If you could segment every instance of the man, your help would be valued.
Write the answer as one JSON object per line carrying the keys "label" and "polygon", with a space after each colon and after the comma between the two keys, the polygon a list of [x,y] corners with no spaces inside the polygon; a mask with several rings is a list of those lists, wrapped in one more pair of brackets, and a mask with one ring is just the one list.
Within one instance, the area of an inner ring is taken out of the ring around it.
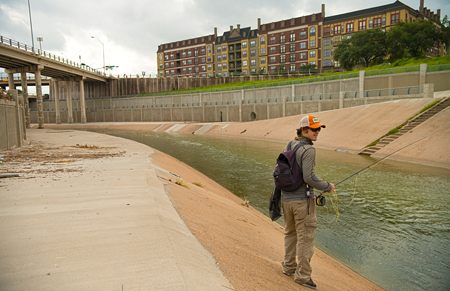
{"label": "man", "polygon": [[291,150],[300,143],[304,143],[296,152],[296,160],[303,174],[304,184],[296,190],[292,192],[288,192],[282,191],[282,204],[284,216],[285,232],[285,257],[282,263],[283,269],[283,273],[289,276],[294,275],[295,282],[312,289],[316,289],[316,285],[311,278],[312,269],[310,263],[314,250],[315,231],[317,226],[316,207],[313,188],[317,189],[322,192],[333,192],[335,185],[320,179],[315,175],[315,148],[311,145],[317,140],[320,130],[325,127],[315,116],[307,115],[301,119],[300,127],[297,131],[297,137],[291,143]]}

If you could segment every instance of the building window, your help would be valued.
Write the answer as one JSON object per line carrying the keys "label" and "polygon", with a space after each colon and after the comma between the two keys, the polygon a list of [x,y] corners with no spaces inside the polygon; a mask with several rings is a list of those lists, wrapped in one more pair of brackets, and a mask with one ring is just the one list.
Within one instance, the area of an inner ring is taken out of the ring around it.
{"label": "building window", "polygon": [[[374,18],[373,21],[373,28],[381,27],[382,25],[382,19],[380,18]],[[369,22],[369,28],[370,26],[370,20]]]}
{"label": "building window", "polygon": [[228,75],[227,71],[226,73],[225,71],[223,74],[224,77],[227,77]]}
{"label": "building window", "polygon": [[280,43],[285,43],[285,36],[284,35],[280,35]]}
{"label": "building window", "polygon": [[205,63],[206,60],[205,57],[202,57],[201,60],[202,63]]}
{"label": "building window", "polygon": [[310,48],[317,46],[316,45],[316,41],[315,40],[311,40],[310,43]]}
{"label": "building window", "polygon": [[285,63],[285,55],[281,55],[280,57],[280,61],[281,63]]}
{"label": "building window", "polygon": [[211,56],[208,56],[207,59],[208,62],[211,62]]}
{"label": "building window", "polygon": [[315,58],[316,56],[316,51],[314,50],[309,52],[309,57],[311,58]]}
{"label": "building window", "polygon": [[330,38],[326,38],[328,39],[324,39],[324,46],[326,46],[330,45]]}
{"label": "building window", "polygon": [[365,30],[366,28],[366,22],[364,19],[363,21],[359,21],[359,30]]}
{"label": "building window", "polygon": [[192,67],[190,67],[189,69],[188,67],[188,72],[191,73],[192,71]]}
{"label": "building window", "polygon": [[300,49],[306,49],[307,47],[307,42],[301,42],[300,45]]}
{"label": "building window", "polygon": [[246,67],[248,64],[247,60],[245,60],[242,62],[242,66]]}
{"label": "building window", "polygon": [[265,58],[261,58],[261,64],[265,64],[266,62],[266,58],[264,57]]}
{"label": "building window", "polygon": [[290,46],[290,52],[295,52],[295,43],[291,43]]}
{"label": "building window", "polygon": [[225,45],[222,46],[222,51],[226,52],[225,51],[227,50],[227,46]]}
{"label": "building window", "polygon": [[167,69],[166,74],[167,75],[169,75],[169,71]]}
{"label": "building window", "polygon": [[295,64],[291,64],[290,67],[290,71],[295,71],[296,69]]}
{"label": "building window", "polygon": [[182,52],[182,57],[186,57],[186,52]]}
{"label": "building window", "polygon": [[225,54],[223,54],[222,57],[223,60],[227,60],[227,55]]}
{"label": "building window", "polygon": [[219,45],[217,48],[217,52],[221,52],[221,47]]}
{"label": "building window", "polygon": [[290,54],[290,62],[295,62],[295,54]]}
{"label": "building window", "polygon": [[251,41],[250,44],[251,47],[255,47],[256,43],[255,41]]}
{"label": "building window", "polygon": [[218,55],[217,58],[218,61],[221,61],[222,57],[221,55]]}
{"label": "building window", "polygon": [[170,56],[170,59],[174,59],[174,55],[172,53]]}
{"label": "building window", "polygon": [[247,41],[243,41],[245,42],[242,42],[242,48],[247,48]]}
{"label": "building window", "polygon": [[330,49],[325,49],[324,52],[324,56],[330,56]]}
{"label": "building window", "polygon": [[311,61],[310,64],[311,65],[316,65],[316,62],[315,61]]}
{"label": "building window", "polygon": [[256,51],[255,50],[251,50],[250,52],[250,56],[255,56],[256,55]]}
{"label": "building window", "polygon": [[246,50],[242,52],[242,57],[247,57],[247,51]]}
{"label": "building window", "polygon": [[169,59],[169,55],[165,55],[165,60],[168,60]]}
{"label": "building window", "polygon": [[173,67],[174,66],[174,62],[171,62],[171,66]]}
{"label": "building window", "polygon": [[173,70],[171,70],[171,74],[174,74],[176,72]]}
{"label": "building window", "polygon": [[300,32],[300,38],[306,38],[307,37],[306,32],[307,31],[302,31],[304,32]]}
{"label": "building window", "polygon": [[398,13],[394,14],[391,14],[391,25],[392,25],[396,24],[399,20],[400,14]]}
{"label": "building window", "polygon": [[182,71],[184,73],[188,72],[187,71],[186,68],[183,68]]}
{"label": "building window", "polygon": [[169,63],[165,63],[165,66],[168,67],[169,67]]}
{"label": "building window", "polygon": [[261,54],[265,54],[265,48],[261,48]]}
{"label": "building window", "polygon": [[270,71],[273,72],[277,69],[275,68],[277,67],[273,66],[271,68],[270,66]]}
{"label": "building window", "polygon": [[203,47],[201,50],[201,54],[205,54],[205,49]]}
{"label": "building window", "polygon": [[212,69],[212,65],[209,64],[208,66],[208,70],[211,70]]}
{"label": "building window", "polygon": [[211,46],[208,45],[207,48],[207,53],[211,53]]}
{"label": "building window", "polygon": [[295,34],[293,33],[291,34],[290,35],[290,40],[291,42],[295,41]]}
{"label": "building window", "polygon": [[371,20],[373,19],[369,20],[369,28],[372,28],[373,26],[373,20]]}
{"label": "building window", "polygon": [[329,66],[330,66],[330,60],[329,59],[325,59],[324,62],[324,67]]}
{"label": "building window", "polygon": [[274,57],[270,57],[270,62],[273,63],[276,61],[276,57],[272,56]]}
{"label": "building window", "polygon": [[260,44],[265,44],[265,36],[261,36],[260,39]]}
{"label": "building window", "polygon": [[354,23],[347,23],[346,26],[347,26],[346,29],[347,32],[353,32],[354,30]]}
{"label": "building window", "polygon": [[198,55],[198,51],[196,49],[194,52],[194,56],[197,57]]}
{"label": "building window", "polygon": [[222,68],[222,64],[218,64],[218,69],[221,70]]}
{"label": "building window", "polygon": [[311,27],[309,33],[310,33],[310,37],[313,36],[315,36],[316,32],[316,31],[315,27]]}
{"label": "building window", "polygon": [[182,63],[182,65],[186,65],[186,60],[183,60]]}
{"label": "building window", "polygon": [[339,25],[337,26],[335,26],[334,29],[334,34],[340,34],[341,32],[341,26]]}
{"label": "building window", "polygon": [[[269,51],[270,49],[270,53],[275,53],[276,51],[276,47],[270,47]],[[283,46],[280,47],[281,50],[281,47],[285,47]]]}
{"label": "building window", "polygon": [[223,63],[223,67],[222,65],[223,69],[227,69],[227,63]]}
{"label": "building window", "polygon": [[253,59],[251,61],[251,66],[255,66],[256,65],[256,61],[257,60]]}
{"label": "building window", "polygon": [[384,16],[382,19],[382,25],[385,26],[386,24],[386,19]]}
{"label": "building window", "polygon": [[248,70],[246,69],[243,70],[243,75],[247,75],[248,74]]}
{"label": "building window", "polygon": [[276,38],[273,36],[274,37],[270,37],[270,43],[275,43],[276,42]]}
{"label": "building window", "polygon": [[204,71],[206,71],[206,66],[202,65],[204,66],[201,66],[201,70]]}
{"label": "building window", "polygon": [[307,57],[307,53],[306,52],[302,52],[301,54],[300,52],[300,59],[306,59]]}
{"label": "building window", "polygon": [[192,52],[190,51],[188,51],[187,54],[188,57],[192,56]]}
{"label": "building window", "polygon": [[303,67],[307,65],[306,63],[302,63],[301,62],[300,67]]}
{"label": "building window", "polygon": [[330,35],[330,27],[325,27],[324,30],[324,36]]}

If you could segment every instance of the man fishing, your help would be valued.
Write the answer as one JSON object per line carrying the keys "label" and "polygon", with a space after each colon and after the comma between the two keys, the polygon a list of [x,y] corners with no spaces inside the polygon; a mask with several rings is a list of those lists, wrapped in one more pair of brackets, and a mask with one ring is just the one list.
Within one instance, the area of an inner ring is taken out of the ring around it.
{"label": "man fishing", "polygon": [[[304,183],[296,190],[292,192],[288,192],[282,191],[282,206],[284,215],[285,233],[284,245],[285,247],[285,256],[282,265],[284,274],[289,276],[294,275],[294,281],[309,288],[316,289],[316,285],[311,278],[312,269],[310,263],[314,250],[314,241],[317,224],[316,207],[313,188],[317,189],[322,192],[332,192],[335,188],[334,184],[319,179],[315,174],[315,149],[312,141],[316,141],[321,129],[326,127],[314,116],[308,115],[301,119],[300,123],[300,127],[297,131],[297,137],[291,142],[289,148],[293,148],[299,144],[304,143],[298,149],[295,154],[297,163],[298,163],[303,175]],[[288,149],[287,145],[284,151]]]}

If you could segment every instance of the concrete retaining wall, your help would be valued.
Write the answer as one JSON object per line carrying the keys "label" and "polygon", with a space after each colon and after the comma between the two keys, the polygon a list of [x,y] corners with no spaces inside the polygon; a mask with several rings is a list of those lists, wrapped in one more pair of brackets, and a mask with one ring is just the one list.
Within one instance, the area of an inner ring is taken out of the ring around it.
{"label": "concrete retaining wall", "polygon": [[[23,106],[19,104],[17,90],[8,90],[13,95],[14,101],[10,101],[2,99],[0,99],[0,150],[7,150],[12,148],[21,146],[25,138],[26,140],[25,121],[25,112]],[[22,104],[24,103],[20,102]],[[37,121],[37,115],[36,118]]]}

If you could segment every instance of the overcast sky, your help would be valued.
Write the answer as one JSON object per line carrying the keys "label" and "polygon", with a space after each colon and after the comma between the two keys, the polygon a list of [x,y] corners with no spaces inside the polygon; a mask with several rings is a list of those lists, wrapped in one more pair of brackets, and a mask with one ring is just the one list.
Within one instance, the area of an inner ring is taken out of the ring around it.
{"label": "overcast sky", "polygon": [[[127,0],[123,1],[111,0],[30,0],[32,23],[35,47],[40,47],[36,37],[43,37],[42,50],[79,62],[81,55],[81,61],[95,68],[101,68],[103,64],[102,44],[98,40],[104,43],[106,65],[120,66],[111,71],[113,75],[138,74],[155,75],[157,71],[156,53],[159,46],[157,45],[212,34],[217,26],[219,36],[230,29],[230,25],[257,28],[257,18],[261,18],[262,24],[321,12],[321,3],[325,4],[326,17],[372,7],[393,3],[394,0],[377,0],[371,1],[351,0],[315,1],[297,0],[229,0],[225,1],[205,0]],[[30,45],[32,44],[31,37],[28,0],[0,0],[0,35]],[[450,0],[425,0],[425,6],[434,12],[441,8],[441,16],[450,15]],[[403,3],[415,9],[419,8],[420,0],[404,0]],[[90,38],[94,35],[97,39]]]}

